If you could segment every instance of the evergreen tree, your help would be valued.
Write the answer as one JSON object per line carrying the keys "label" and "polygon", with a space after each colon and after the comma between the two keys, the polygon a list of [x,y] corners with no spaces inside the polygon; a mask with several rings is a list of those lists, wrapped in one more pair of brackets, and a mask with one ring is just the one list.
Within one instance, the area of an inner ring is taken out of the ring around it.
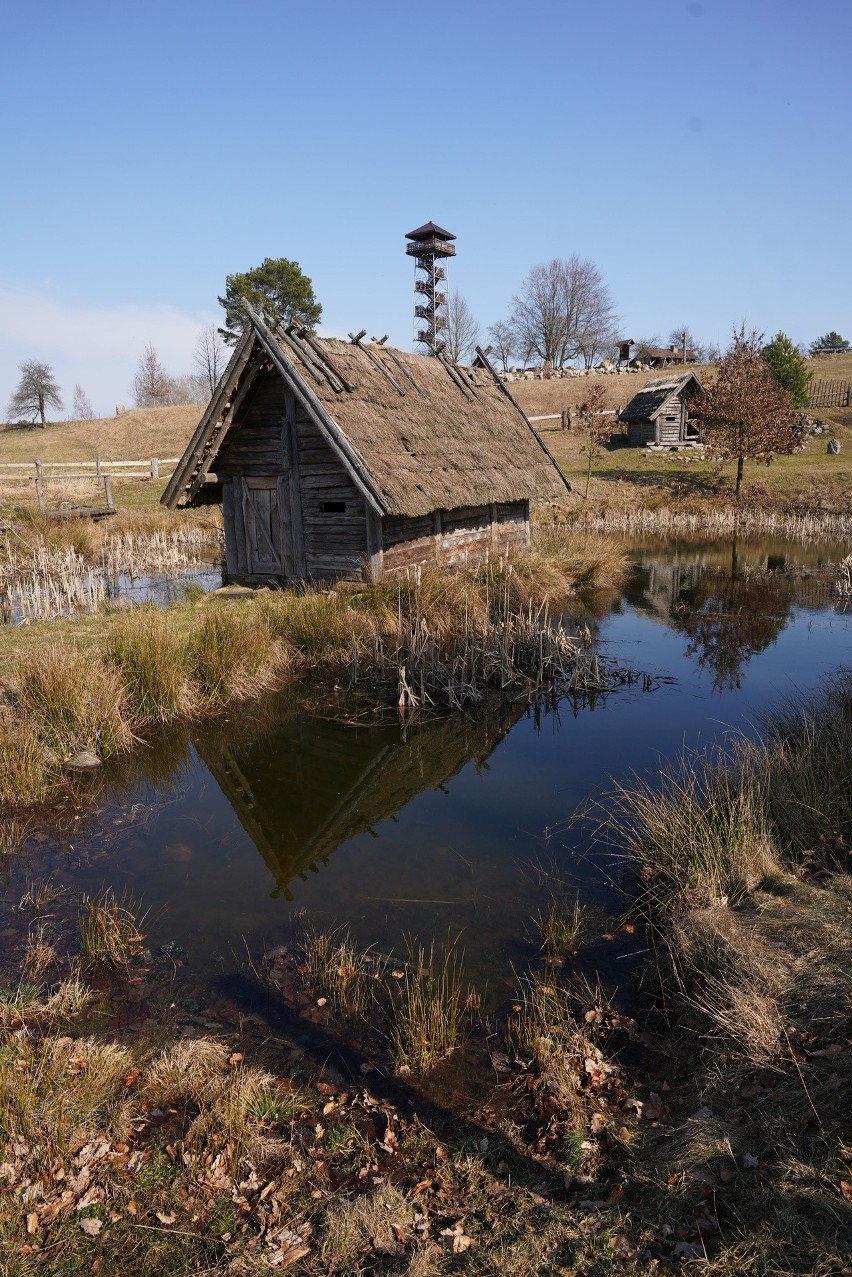
{"label": "evergreen tree", "polygon": [[791,393],[793,408],[806,408],[810,399],[808,389],[813,374],[808,368],[805,360],[789,337],[780,330],[762,352],[762,356],[768,365],[777,382]]}
{"label": "evergreen tree", "polygon": [[302,272],[299,264],[284,258],[265,258],[262,265],[249,271],[227,275],[225,294],[217,299],[225,311],[225,327],[218,331],[229,344],[235,345],[245,324],[245,316],[240,307],[241,300],[248,301],[270,327],[282,323],[298,322],[312,329],[319,321],[323,308],[316,300],[311,279]]}
{"label": "evergreen tree", "polygon": [[840,334],[833,330],[817,338],[810,346],[809,351],[811,355],[817,354],[821,348],[835,346],[840,346],[845,350],[849,348],[850,343],[846,340],[842,338]]}

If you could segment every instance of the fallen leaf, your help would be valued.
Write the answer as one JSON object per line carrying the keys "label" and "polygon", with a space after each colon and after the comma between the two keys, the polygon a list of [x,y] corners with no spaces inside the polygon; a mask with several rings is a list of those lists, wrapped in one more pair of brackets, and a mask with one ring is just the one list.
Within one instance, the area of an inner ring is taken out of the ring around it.
{"label": "fallen leaf", "polygon": [[29,1235],[35,1234],[38,1228],[38,1216],[37,1212],[29,1212],[26,1217],[26,1230]]}
{"label": "fallen leaf", "polygon": [[635,933],[635,924],[629,923],[623,924],[623,929],[626,933],[631,934]]}
{"label": "fallen leaf", "polygon": [[465,1235],[459,1223],[453,1228],[442,1229],[439,1235],[444,1249],[452,1253],[464,1253],[473,1243],[473,1239]]}
{"label": "fallen leaf", "polygon": [[103,1221],[94,1217],[88,1217],[78,1221],[79,1226],[89,1237],[96,1237],[100,1232],[103,1226]]}
{"label": "fallen leaf", "polygon": [[724,1184],[728,1184],[736,1177],[736,1168],[726,1165],[719,1170],[719,1179]]}
{"label": "fallen leaf", "polygon": [[751,1169],[759,1169],[759,1157],[747,1152],[743,1156],[742,1160],[744,1168]]}
{"label": "fallen leaf", "polygon": [[242,1062],[244,1058],[243,1053],[239,1052],[234,1052],[229,1056],[228,1063],[232,1066]]}
{"label": "fallen leaf", "polygon": [[177,1214],[167,1214],[163,1212],[156,1212],[156,1217],[162,1224],[166,1226],[174,1224],[177,1218]]}
{"label": "fallen leaf", "polygon": [[852,1182],[843,1180],[840,1185],[841,1193],[845,1200],[852,1201]]}
{"label": "fallen leaf", "polygon": [[322,998],[317,999],[316,1005],[319,1007],[323,1007],[327,1005],[328,999],[324,997],[320,997]]}
{"label": "fallen leaf", "polygon": [[139,1077],[139,1070],[134,1069],[129,1071],[125,1079],[125,1087],[130,1088],[135,1086]]}

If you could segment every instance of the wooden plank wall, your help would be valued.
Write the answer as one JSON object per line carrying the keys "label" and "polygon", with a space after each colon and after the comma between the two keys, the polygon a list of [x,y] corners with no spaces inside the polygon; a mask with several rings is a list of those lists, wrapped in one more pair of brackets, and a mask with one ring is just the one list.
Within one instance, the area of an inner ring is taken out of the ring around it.
{"label": "wooden plank wall", "polygon": [[461,566],[481,561],[490,555],[504,554],[512,547],[526,547],[529,543],[528,502],[517,502],[490,506],[469,507],[437,512],[420,518],[388,517],[382,521],[383,568],[385,574],[392,574],[417,565],[436,565]]}
{"label": "wooden plank wall", "polygon": [[657,440],[660,444],[678,444],[683,438],[683,405],[679,399],[673,403],[667,404],[657,418],[658,429]]}
{"label": "wooden plank wall", "polygon": [[364,500],[347,473],[341,461],[326,442],[319,430],[301,406],[297,405],[296,417],[304,544],[308,576],[321,578],[358,574],[368,554],[367,529],[367,513]]}

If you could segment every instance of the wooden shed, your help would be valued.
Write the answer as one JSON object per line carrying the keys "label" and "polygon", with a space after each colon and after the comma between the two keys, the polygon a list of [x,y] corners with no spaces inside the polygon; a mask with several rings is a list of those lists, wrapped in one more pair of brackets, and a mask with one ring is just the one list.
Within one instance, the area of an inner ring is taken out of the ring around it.
{"label": "wooden shed", "polygon": [[698,441],[698,425],[689,415],[690,401],[703,390],[702,384],[694,372],[649,381],[620,413],[619,420],[627,425],[628,443],[632,445],[658,444],[671,446]]}
{"label": "wooden shed", "polygon": [[370,574],[373,578],[414,565],[467,563],[529,543],[529,499],[560,497],[570,490],[549,452],[483,354],[474,368],[460,368],[442,354],[428,356],[405,353],[377,342],[315,338],[303,328],[279,326],[272,331],[253,310],[250,322],[161,500],[170,508],[221,501],[223,510],[228,578],[252,584]]}

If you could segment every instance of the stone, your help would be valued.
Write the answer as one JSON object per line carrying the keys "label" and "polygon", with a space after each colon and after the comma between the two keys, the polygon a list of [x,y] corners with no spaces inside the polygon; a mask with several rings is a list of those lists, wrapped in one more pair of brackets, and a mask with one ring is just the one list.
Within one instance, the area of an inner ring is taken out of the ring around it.
{"label": "stone", "polygon": [[839,455],[841,448],[839,439],[833,438],[828,441],[826,450],[829,455]]}
{"label": "stone", "polygon": [[68,769],[80,771],[88,771],[98,769],[102,764],[100,759],[92,750],[82,750],[67,760],[66,765]]}

